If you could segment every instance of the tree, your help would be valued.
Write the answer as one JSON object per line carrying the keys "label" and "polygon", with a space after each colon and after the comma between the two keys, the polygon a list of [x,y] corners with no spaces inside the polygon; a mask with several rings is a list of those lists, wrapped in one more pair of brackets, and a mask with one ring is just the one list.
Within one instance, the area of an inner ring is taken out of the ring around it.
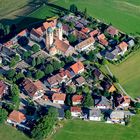
{"label": "tree", "polygon": [[14,77],[16,73],[17,72],[13,69],[11,69],[6,72],[6,77],[10,80],[12,80]]}
{"label": "tree", "polygon": [[16,64],[16,62],[14,58],[12,58],[10,63],[9,66],[10,68],[15,66]]}
{"label": "tree", "polygon": [[54,70],[52,65],[50,64],[48,64],[45,69],[45,74],[51,74]]}
{"label": "tree", "polygon": [[45,139],[48,135],[52,132],[53,128],[57,121],[58,113],[57,109],[51,107],[50,109],[49,107],[48,114],[46,115],[38,121],[36,125],[33,129],[31,133],[32,138],[36,139],[37,140]]}
{"label": "tree", "polygon": [[31,52],[29,51],[25,51],[23,54],[23,59],[27,60],[31,55]]}
{"label": "tree", "polygon": [[95,55],[94,51],[90,51],[87,56],[88,60],[90,61],[94,61],[95,59]]}
{"label": "tree", "polygon": [[44,75],[45,75],[43,71],[39,70],[35,73],[35,79],[40,79],[44,77]]}
{"label": "tree", "polygon": [[85,97],[83,104],[83,106],[87,108],[88,107],[94,106],[93,105],[93,99],[91,95],[92,94],[87,94]]}
{"label": "tree", "polygon": [[0,109],[0,123],[3,123],[7,118],[8,113],[5,109],[1,108]]}
{"label": "tree", "polygon": [[16,74],[15,78],[17,82],[19,82],[25,77],[23,73],[19,72],[20,73]]}
{"label": "tree", "polygon": [[68,36],[68,40],[70,43],[74,43],[77,39],[75,35],[71,34]]}
{"label": "tree", "polygon": [[70,5],[70,12],[75,13],[76,14],[78,10],[77,6],[75,4],[71,4],[73,5]]}
{"label": "tree", "polygon": [[40,47],[36,44],[34,44],[31,49],[34,53],[39,51]]}
{"label": "tree", "polygon": [[15,84],[13,85],[12,85],[11,89],[11,93],[10,98],[12,102],[14,105],[15,109],[18,109],[19,107],[20,102],[19,95],[20,91],[17,85]]}
{"label": "tree", "polygon": [[32,66],[35,67],[36,65],[36,61],[34,57],[32,61]]}
{"label": "tree", "polygon": [[87,17],[87,8],[85,8],[83,13],[84,15],[85,20]]}
{"label": "tree", "polygon": [[90,89],[88,85],[85,85],[83,88],[83,92],[87,94],[90,92]]}
{"label": "tree", "polygon": [[42,58],[38,57],[36,59],[36,65],[42,64],[41,63],[41,59]]}
{"label": "tree", "polygon": [[57,61],[55,59],[52,63],[52,65],[54,69],[55,70],[59,70],[61,68],[61,64]]}
{"label": "tree", "polygon": [[114,83],[118,83],[120,81],[114,76],[113,75],[112,79]]}
{"label": "tree", "polygon": [[72,118],[71,113],[69,110],[66,110],[65,113],[65,118],[67,119],[71,119]]}
{"label": "tree", "polygon": [[75,89],[73,87],[69,86],[66,87],[66,92],[67,94],[71,94],[75,92]]}

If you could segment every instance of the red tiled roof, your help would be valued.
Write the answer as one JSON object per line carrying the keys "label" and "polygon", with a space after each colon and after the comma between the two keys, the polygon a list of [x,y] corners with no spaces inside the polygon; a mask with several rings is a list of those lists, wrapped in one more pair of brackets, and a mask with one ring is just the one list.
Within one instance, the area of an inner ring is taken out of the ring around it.
{"label": "red tiled roof", "polygon": [[95,30],[94,30],[89,33],[91,37],[93,37],[99,33],[99,30],[97,29]]}
{"label": "red tiled roof", "polygon": [[81,95],[74,95],[72,98],[72,102],[81,102],[83,100],[83,96]]}
{"label": "red tiled roof", "polygon": [[77,45],[75,46],[79,49],[83,49],[82,48],[91,44],[95,42],[95,39],[92,37],[90,37],[81,42]]}
{"label": "red tiled roof", "polygon": [[108,41],[104,39],[102,39],[98,41],[103,45],[106,46],[108,45]]}
{"label": "red tiled roof", "polygon": [[71,112],[81,112],[81,110],[82,112],[81,107],[78,107],[74,106],[76,107],[71,107],[70,111],[71,109]]}
{"label": "red tiled roof", "polygon": [[81,32],[86,33],[87,33],[91,30],[88,28],[83,28],[82,27]]}
{"label": "red tiled roof", "polygon": [[52,97],[52,100],[58,100],[59,101],[60,100],[65,101],[66,95],[67,94],[59,93],[54,93]]}
{"label": "red tiled roof", "polygon": [[10,120],[15,122],[20,123],[25,120],[26,120],[26,116],[22,113],[18,111],[14,110],[10,113],[10,114],[8,118]]}
{"label": "red tiled roof", "polygon": [[130,103],[131,101],[131,100],[128,96],[124,96],[124,102],[126,103]]}
{"label": "red tiled roof", "polygon": [[3,44],[3,45],[7,47],[9,47],[13,45],[13,42],[11,41],[9,41]]}
{"label": "red tiled roof", "polygon": [[109,26],[106,31],[107,31],[108,34],[113,35],[113,36],[118,34],[118,29],[114,28],[116,27],[110,26]]}
{"label": "red tiled roof", "polygon": [[124,42],[122,42],[118,45],[121,50],[127,49],[128,45],[127,43],[123,41]]}
{"label": "red tiled roof", "polygon": [[82,62],[78,61],[78,62],[74,64],[70,67],[74,72],[76,74],[78,74],[80,70],[84,69],[84,66]]}
{"label": "red tiled roof", "polygon": [[76,82],[79,84],[83,84],[85,81],[85,79],[81,76],[77,78],[76,77]]}
{"label": "red tiled roof", "polygon": [[18,32],[18,36],[23,36],[27,34],[28,30],[26,29],[24,30],[19,33]]}
{"label": "red tiled roof", "polygon": [[44,89],[43,85],[41,81],[38,81],[34,82],[29,79],[25,79],[22,84],[23,85],[26,92],[32,97],[33,97],[36,92],[40,90],[43,90]]}
{"label": "red tiled roof", "polygon": [[43,35],[42,34],[39,30],[38,32],[37,30],[33,28],[30,33],[31,34],[39,38]]}
{"label": "red tiled roof", "polygon": [[98,37],[99,40],[104,40],[106,38],[104,34],[100,34]]}

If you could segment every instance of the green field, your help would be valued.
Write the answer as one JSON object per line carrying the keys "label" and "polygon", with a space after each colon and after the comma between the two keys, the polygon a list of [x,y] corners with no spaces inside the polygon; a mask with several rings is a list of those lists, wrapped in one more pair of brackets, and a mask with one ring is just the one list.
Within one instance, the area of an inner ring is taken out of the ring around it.
{"label": "green field", "polygon": [[1,123],[0,128],[0,140],[29,140],[24,134],[18,131],[12,127],[4,124],[2,125]]}
{"label": "green field", "polygon": [[119,78],[119,81],[126,91],[130,95],[135,98],[135,97],[140,96],[140,62],[139,64],[140,60],[140,50],[138,50],[135,54],[131,54],[133,55],[127,59],[127,60],[122,63],[118,65],[115,65],[109,64],[109,66],[114,75]]}
{"label": "green field", "polygon": [[140,138],[140,120],[140,116],[135,116],[133,119],[133,123],[129,126],[124,126],[118,125],[108,124],[97,122],[87,122],[79,120],[75,120],[67,122],[64,126],[64,128],[60,129],[54,136],[51,140],[65,140],[63,139],[70,140],[139,140]]}

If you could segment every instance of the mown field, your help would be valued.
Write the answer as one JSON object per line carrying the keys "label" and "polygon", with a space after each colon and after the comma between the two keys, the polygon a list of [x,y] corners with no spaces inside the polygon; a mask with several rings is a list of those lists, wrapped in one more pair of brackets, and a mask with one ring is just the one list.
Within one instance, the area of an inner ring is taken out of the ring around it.
{"label": "mown field", "polygon": [[140,96],[140,62],[139,64],[140,60],[140,51],[139,49],[136,53],[131,56],[125,61],[122,63],[118,65],[115,65],[109,64],[109,66],[115,76],[118,77],[119,81],[124,88],[128,94],[135,98],[136,97]]}
{"label": "mown field", "polygon": [[29,140],[24,134],[18,131],[14,128],[10,126],[3,124],[1,124],[0,127],[0,140]]}
{"label": "mown field", "polygon": [[70,140],[139,140],[140,138],[140,120],[140,116],[135,116],[132,120],[132,124],[129,126],[124,126],[118,125],[108,124],[97,122],[87,122],[79,120],[75,120],[67,122],[62,129],[61,129],[55,134],[51,140],[65,140],[63,139]]}

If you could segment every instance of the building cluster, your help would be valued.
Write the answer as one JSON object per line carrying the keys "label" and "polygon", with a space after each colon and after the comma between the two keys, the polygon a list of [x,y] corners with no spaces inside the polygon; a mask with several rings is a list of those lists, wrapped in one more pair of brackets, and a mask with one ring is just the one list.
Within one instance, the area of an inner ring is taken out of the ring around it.
{"label": "building cluster", "polygon": [[[125,124],[125,119],[129,116],[133,115],[128,110],[130,106],[131,100],[128,96],[126,96],[119,92],[110,79],[105,75],[95,66],[91,67],[85,66],[84,62],[83,62],[78,59],[76,59],[74,63],[55,72],[46,77],[46,76],[39,80],[34,80],[31,78],[25,78],[19,85],[20,91],[25,97],[29,97],[32,101],[38,105],[46,107],[47,106],[53,106],[59,109],[59,118],[64,119],[65,110],[70,110],[72,118],[82,118],[87,120],[102,121],[103,119],[108,123],[118,123]],[[51,56],[56,58],[56,53],[60,56],[66,57],[75,55],[80,54],[83,52],[88,52],[91,50],[97,49],[98,46],[103,49],[99,52],[101,56],[109,60],[117,60],[120,55],[122,56],[126,53],[128,49],[134,46],[134,40],[130,37],[125,35],[111,25],[109,25],[103,29],[103,27],[97,27],[95,30],[89,27],[90,22],[80,16],[75,16],[70,14],[65,16],[58,19],[54,18],[43,23],[37,28],[32,28],[30,31],[26,29],[22,31],[9,41],[5,43],[0,46],[0,61],[2,64],[3,60],[11,61],[12,56],[19,55],[20,57],[20,61],[15,67],[22,70],[31,66],[22,59],[22,55],[25,50],[28,52],[28,48],[32,47],[35,43],[40,45],[40,50],[37,52],[32,54],[32,58],[36,58],[40,55],[46,59]],[[9,115],[7,122],[8,123],[18,127],[30,130],[30,126],[33,126],[32,121],[28,115],[24,111],[24,109],[18,110],[20,111],[13,110]],[[77,89],[82,88],[82,90],[87,86],[90,88],[90,92],[93,102],[92,106],[88,108],[84,108],[83,104],[87,95],[82,91],[79,94]],[[8,88],[7,84],[3,81],[0,81],[0,97],[2,101],[4,97],[7,94]],[[22,37],[27,37],[29,41],[27,48],[22,47],[18,44],[18,40]],[[73,44],[69,41],[69,36],[75,37],[76,39]],[[86,72],[90,71],[92,76],[86,76]],[[70,94],[66,90],[71,87]],[[70,27],[68,23],[72,23],[73,27]],[[105,96],[105,91],[109,95]],[[68,106],[68,100],[71,102]],[[20,96],[21,98],[24,96]]]}

